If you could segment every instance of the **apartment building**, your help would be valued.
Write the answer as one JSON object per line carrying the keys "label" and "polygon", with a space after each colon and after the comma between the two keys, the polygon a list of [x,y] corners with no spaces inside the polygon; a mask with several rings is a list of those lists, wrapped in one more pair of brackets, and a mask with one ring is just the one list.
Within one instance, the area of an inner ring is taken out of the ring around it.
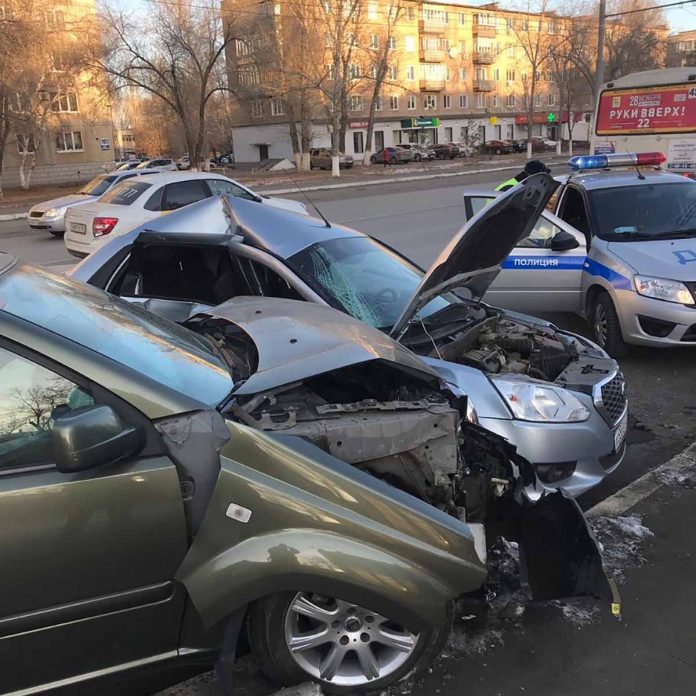
{"label": "apartment building", "polygon": [[[544,42],[553,41],[563,20],[552,13],[541,16],[501,9],[495,4],[476,7],[440,2],[405,1],[389,35],[384,32],[385,17],[390,5],[383,0],[365,0],[367,7],[360,20],[359,36],[354,39],[378,51],[382,41],[389,41],[389,68],[376,104],[373,150],[405,142],[484,142],[489,140],[527,137],[527,106],[531,69],[525,48],[524,32],[533,37],[540,31]],[[230,45],[228,56],[230,86],[242,97],[237,102],[233,135],[237,161],[258,161],[268,158],[293,157],[288,131],[285,98],[264,85],[264,72],[253,63],[259,42],[253,36]],[[364,152],[366,129],[374,83],[365,72],[371,69],[356,62],[349,74],[359,83],[350,96],[345,151],[360,160]],[[558,90],[548,69],[538,72],[534,105],[534,133],[554,139],[568,114],[561,113]],[[320,107],[313,113],[311,147],[330,145],[329,113]],[[265,6],[268,20],[281,28],[292,0],[278,0]],[[223,11],[250,10],[243,0],[226,0]],[[322,94],[316,94],[315,101],[322,102]]]}
{"label": "apartment building", "polygon": [[696,30],[690,30],[675,33],[667,37],[667,67],[679,67],[696,66]]}
{"label": "apartment building", "polygon": [[[110,102],[105,88],[94,75],[81,72],[68,72],[59,49],[51,52],[52,66],[49,72],[39,75],[41,87],[38,93],[17,91],[11,107],[14,111],[15,125],[8,140],[3,162],[3,186],[19,186],[19,170],[21,159],[21,149],[18,130],[23,111],[31,109],[34,114],[31,135],[24,134],[24,141],[30,152],[35,152],[32,184],[50,183],[81,182],[108,168],[114,159],[113,129]],[[48,1],[37,7],[30,20],[37,25],[36,33],[38,37],[49,37],[55,45],[65,47],[67,54],[84,41],[88,23],[96,22],[96,0],[65,0],[58,2]],[[0,0],[0,18],[11,21],[13,14],[12,2]],[[37,113],[47,114],[38,118]]]}

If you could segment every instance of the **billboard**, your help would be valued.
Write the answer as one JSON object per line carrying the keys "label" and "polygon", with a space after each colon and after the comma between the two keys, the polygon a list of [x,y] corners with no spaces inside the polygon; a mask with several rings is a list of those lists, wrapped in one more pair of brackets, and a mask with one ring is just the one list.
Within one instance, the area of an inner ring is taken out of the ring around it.
{"label": "billboard", "polygon": [[696,86],[692,83],[639,88],[609,89],[601,93],[595,133],[602,136],[630,134],[676,133],[696,132]]}

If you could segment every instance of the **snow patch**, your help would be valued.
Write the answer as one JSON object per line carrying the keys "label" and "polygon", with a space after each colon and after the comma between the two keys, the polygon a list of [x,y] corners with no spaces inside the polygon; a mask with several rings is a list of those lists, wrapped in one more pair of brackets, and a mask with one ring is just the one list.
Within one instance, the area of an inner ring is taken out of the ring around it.
{"label": "snow patch", "polygon": [[696,488],[696,464],[692,464],[688,466],[675,469],[667,469],[656,473],[657,479],[664,485],[673,487],[692,488]]}
{"label": "snow patch", "polygon": [[637,515],[610,517],[598,517],[590,519],[590,526],[600,546],[605,564],[610,574],[618,582],[625,582],[625,576],[624,571],[628,568],[641,566],[645,563],[645,559],[642,555],[641,550],[643,543],[654,536],[653,532],[642,524],[642,518]]}

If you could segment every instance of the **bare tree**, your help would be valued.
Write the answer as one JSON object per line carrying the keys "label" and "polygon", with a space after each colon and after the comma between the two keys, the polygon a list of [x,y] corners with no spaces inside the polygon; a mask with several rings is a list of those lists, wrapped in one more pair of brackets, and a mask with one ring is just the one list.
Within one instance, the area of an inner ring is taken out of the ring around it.
{"label": "bare tree", "polygon": [[527,117],[527,157],[532,158],[532,143],[535,105],[538,85],[541,72],[546,65],[550,55],[550,45],[548,27],[548,20],[555,21],[555,14],[548,12],[548,0],[528,0],[527,6],[523,12],[533,14],[531,19],[526,17],[514,20],[512,29],[517,44],[522,50],[526,65],[521,80],[523,101]]}
{"label": "bare tree", "polygon": [[93,55],[94,65],[102,69],[109,78],[111,91],[118,91],[127,87],[140,89],[165,103],[180,122],[193,168],[198,168],[203,158],[207,111],[210,101],[217,92],[227,89],[223,82],[221,67],[225,47],[236,38],[236,24],[232,21],[222,22],[218,8],[189,0],[179,0],[175,3],[157,3],[145,16],[137,12],[128,12],[107,6],[102,15],[102,24],[105,33],[103,50]]}

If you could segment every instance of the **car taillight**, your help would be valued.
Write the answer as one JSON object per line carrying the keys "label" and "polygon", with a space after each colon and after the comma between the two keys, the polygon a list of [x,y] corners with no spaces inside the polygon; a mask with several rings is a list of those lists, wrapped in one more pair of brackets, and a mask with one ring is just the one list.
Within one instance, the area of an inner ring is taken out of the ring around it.
{"label": "car taillight", "polygon": [[118,222],[118,218],[108,217],[96,217],[93,221],[92,230],[94,238],[109,235]]}

